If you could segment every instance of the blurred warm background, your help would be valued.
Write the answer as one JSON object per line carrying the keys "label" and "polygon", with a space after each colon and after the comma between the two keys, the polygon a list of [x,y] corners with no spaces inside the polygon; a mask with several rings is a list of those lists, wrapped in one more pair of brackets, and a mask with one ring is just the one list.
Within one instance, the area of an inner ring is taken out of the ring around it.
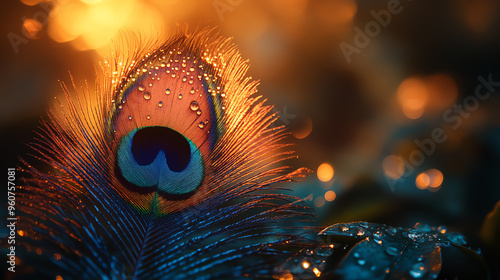
{"label": "blurred warm background", "polygon": [[[58,80],[70,81],[68,71],[79,81],[94,79],[94,66],[110,48],[113,40],[123,31],[140,33],[143,38],[162,37],[176,31],[176,22],[197,26],[218,26],[222,34],[234,38],[242,53],[251,63],[250,74],[261,81],[260,94],[266,96],[280,114],[278,124],[289,126],[300,158],[290,164],[307,167],[315,171],[306,181],[293,186],[295,193],[318,210],[321,225],[358,220],[386,223],[396,226],[411,226],[418,222],[434,225],[443,224],[466,235],[473,247],[481,247],[491,263],[498,255],[499,218],[491,212],[500,197],[500,83],[500,49],[500,2],[495,0],[401,0],[399,5],[388,7],[389,0],[139,0],[12,0],[4,4],[1,28],[3,32],[0,107],[0,127],[4,150],[2,162],[9,166],[17,165],[17,156],[26,152],[25,143],[31,139],[47,104],[61,93]],[[496,223],[485,221],[489,212],[490,221],[496,216]]]}

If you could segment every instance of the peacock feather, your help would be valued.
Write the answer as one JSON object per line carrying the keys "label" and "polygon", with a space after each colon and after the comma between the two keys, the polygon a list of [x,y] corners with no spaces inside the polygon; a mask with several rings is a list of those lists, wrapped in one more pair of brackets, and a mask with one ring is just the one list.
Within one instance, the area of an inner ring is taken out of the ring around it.
{"label": "peacock feather", "polygon": [[309,172],[304,168],[293,171],[279,163],[294,156],[289,144],[283,143],[288,134],[284,128],[270,126],[277,118],[264,98],[255,95],[257,82],[246,76],[248,65],[241,57],[231,40],[220,37],[215,31],[205,29],[192,32],[183,29],[163,44],[149,43],[136,45],[131,52],[117,51],[111,60],[104,60],[98,68],[95,90],[86,84],[81,90],[73,82],[71,91],[62,83],[66,98],[52,109],[47,120],[43,120],[38,138],[31,145],[34,157],[51,169],[36,168],[23,160],[26,177],[19,199],[23,213],[19,218],[20,227],[24,230],[23,242],[29,251],[37,251],[44,261],[32,260],[29,272],[55,279],[57,275],[63,279],[181,279],[270,278],[280,274],[279,265],[294,255],[305,244],[310,228],[302,226],[313,216],[298,198],[278,193],[279,187],[276,183],[293,181]]}
{"label": "peacock feather", "polygon": [[[80,91],[72,80],[71,90],[62,82],[65,97],[49,113],[48,120],[43,120],[37,139],[31,144],[33,160],[22,160],[24,176],[16,202],[23,214],[18,217],[18,233],[27,252],[22,254],[22,267],[12,279],[284,279],[443,279],[450,271],[443,272],[442,252],[464,252],[484,269],[479,253],[466,246],[466,238],[462,234],[418,223],[412,228],[395,227],[367,222],[339,223],[323,229],[311,226],[313,214],[301,199],[285,194],[279,183],[290,182],[305,176],[309,171],[303,167],[294,171],[282,162],[295,156],[285,138],[288,134],[284,127],[271,126],[277,117],[264,99],[256,94],[257,82],[246,76],[248,66],[229,39],[224,39],[214,30],[206,29],[189,32],[185,27],[164,43],[140,43],[139,39],[128,38],[128,48],[118,47],[111,60],[104,60],[98,68],[95,88],[85,84]],[[490,279],[486,269],[474,279]]]}

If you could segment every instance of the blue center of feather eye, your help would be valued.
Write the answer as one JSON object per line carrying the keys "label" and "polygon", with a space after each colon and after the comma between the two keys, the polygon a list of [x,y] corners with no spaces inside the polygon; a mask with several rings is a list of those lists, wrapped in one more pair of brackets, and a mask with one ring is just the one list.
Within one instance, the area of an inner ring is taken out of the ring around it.
{"label": "blue center of feather eye", "polygon": [[170,195],[181,195],[192,194],[202,184],[204,173],[204,168],[201,153],[194,143],[178,132],[166,127],[154,126],[135,129],[121,139],[117,152],[117,162],[119,174],[129,183],[144,190],[151,188],[156,188],[160,193],[164,193]]}
{"label": "blue center of feather eye", "polygon": [[136,132],[132,140],[132,144],[131,151],[134,158],[139,165],[144,166],[150,165],[156,158],[159,152],[163,151],[165,155],[167,164],[171,171],[180,172],[186,168],[190,160],[190,145],[186,138],[179,133],[167,127],[147,127]]}

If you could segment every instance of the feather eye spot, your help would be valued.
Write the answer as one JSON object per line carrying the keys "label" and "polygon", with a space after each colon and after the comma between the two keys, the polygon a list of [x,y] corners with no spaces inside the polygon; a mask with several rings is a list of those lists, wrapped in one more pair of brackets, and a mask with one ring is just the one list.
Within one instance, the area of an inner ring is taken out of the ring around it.
{"label": "feather eye spot", "polygon": [[179,133],[171,129],[164,127],[147,127],[136,132],[133,137],[131,151],[134,158],[139,165],[143,166],[151,164],[157,156],[160,150],[161,150],[165,153],[167,164],[172,171],[179,172],[185,169],[190,159],[190,149],[188,141]]}
{"label": "feather eye spot", "polygon": [[161,192],[170,195],[183,195],[192,193],[201,185],[204,175],[204,170],[202,157],[198,148],[188,139],[178,132],[167,127],[157,126],[150,126],[133,130],[121,140],[117,153],[117,164],[120,176],[133,186],[141,188],[156,188]]}
{"label": "feather eye spot", "polygon": [[[240,78],[233,80],[229,78],[232,74],[240,77],[240,71],[224,72],[230,56],[223,58],[221,53],[216,53],[212,50],[203,51],[187,44],[188,47],[174,47],[157,50],[129,67],[127,77],[123,84],[116,88],[114,97],[123,108],[111,112],[111,128],[114,132],[112,136],[116,141],[116,147],[113,153],[115,166],[116,184],[123,197],[136,206],[151,201],[150,192],[181,193],[184,188],[190,189],[198,187],[201,193],[190,193],[194,197],[186,198],[162,196],[159,201],[169,201],[185,199],[188,204],[195,203],[195,199],[207,191],[204,169],[209,177],[213,150],[225,133],[227,127],[232,120],[225,115],[225,106],[232,102],[237,108],[244,99],[223,99],[222,93],[228,90],[240,92],[243,88],[239,84]],[[159,148],[149,153],[149,165],[139,165],[130,150],[133,132],[155,126],[168,128],[181,134],[190,143],[191,159],[186,170],[175,173],[168,164],[173,160],[166,155],[164,150]],[[167,178],[179,180],[177,186],[172,182],[167,183]],[[200,167],[193,164],[195,157],[199,158]],[[189,184],[182,180],[192,180]],[[129,121],[128,115],[135,121]]]}

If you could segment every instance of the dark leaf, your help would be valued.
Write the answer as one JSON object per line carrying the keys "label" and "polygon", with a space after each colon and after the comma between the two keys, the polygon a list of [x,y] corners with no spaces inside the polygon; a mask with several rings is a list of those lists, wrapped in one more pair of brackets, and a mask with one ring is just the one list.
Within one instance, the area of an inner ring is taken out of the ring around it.
{"label": "dark leaf", "polygon": [[356,237],[362,240],[353,247],[341,262],[335,272],[344,279],[436,279],[440,272],[442,263],[441,256],[441,248],[450,246],[451,244],[461,246],[466,244],[465,238],[462,234],[455,232],[448,233],[444,226],[434,227],[418,224],[413,228],[408,229],[392,227],[384,225],[362,222],[355,222],[346,224],[335,224],[322,231],[320,235],[345,236]]}

